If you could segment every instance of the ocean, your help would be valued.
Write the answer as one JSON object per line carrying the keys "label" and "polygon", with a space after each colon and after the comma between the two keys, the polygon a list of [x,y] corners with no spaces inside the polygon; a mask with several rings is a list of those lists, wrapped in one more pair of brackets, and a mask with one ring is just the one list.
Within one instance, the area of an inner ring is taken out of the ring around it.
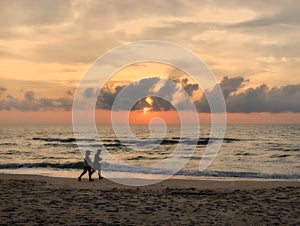
{"label": "ocean", "polygon": [[[300,125],[227,125],[226,132],[222,145],[216,157],[206,170],[199,172],[199,164],[208,142],[210,125],[201,125],[199,138],[194,152],[182,169],[178,171],[174,177],[199,179],[203,178],[224,179],[275,179],[296,180],[300,179]],[[82,169],[83,163],[83,157],[77,145],[71,126],[2,126],[0,130],[0,173],[34,174],[61,177],[78,177]],[[108,152],[123,164],[113,164],[106,162],[104,157],[102,163],[102,176],[107,177],[153,178],[157,175],[167,173],[163,170],[158,169],[147,172],[147,170],[133,171],[131,167],[125,166],[147,166],[162,161],[172,154],[180,141],[186,151],[193,145],[189,142],[189,137],[180,137],[180,125],[168,125],[165,137],[149,138],[150,133],[147,125],[132,125],[131,130],[140,140],[129,139],[116,137],[111,127],[107,125],[98,125],[99,139],[92,138],[81,141],[81,144],[86,145],[86,149],[95,149],[105,147]],[[140,150],[143,144],[139,141],[147,140],[150,144],[158,139],[161,141],[152,149]],[[223,139],[215,136],[211,141]],[[158,130],[160,126],[156,125]]]}

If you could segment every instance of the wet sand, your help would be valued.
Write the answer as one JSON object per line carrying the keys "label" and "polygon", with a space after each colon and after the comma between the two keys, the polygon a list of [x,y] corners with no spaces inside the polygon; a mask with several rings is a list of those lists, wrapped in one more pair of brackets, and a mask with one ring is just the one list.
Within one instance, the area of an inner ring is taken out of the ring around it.
{"label": "wet sand", "polygon": [[105,179],[91,182],[84,178],[80,183],[76,179],[48,177],[29,175],[18,175],[0,174],[0,225],[24,224],[29,225],[59,225],[175,225],[207,225],[211,224],[220,225],[300,225],[300,181],[228,181],[206,180],[168,180],[158,184],[144,187],[130,187],[117,184]]}

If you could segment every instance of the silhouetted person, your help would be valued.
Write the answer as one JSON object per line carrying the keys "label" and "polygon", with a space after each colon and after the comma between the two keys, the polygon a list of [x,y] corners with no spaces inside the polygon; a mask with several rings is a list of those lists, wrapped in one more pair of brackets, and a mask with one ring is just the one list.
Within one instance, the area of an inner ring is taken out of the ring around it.
{"label": "silhouetted person", "polygon": [[91,159],[89,158],[90,152],[88,149],[86,152],[86,155],[84,159],[84,166],[83,171],[79,177],[78,178],[79,181],[81,181],[81,177],[88,172],[89,180],[89,181],[93,181],[92,177],[91,177],[93,172],[91,166],[87,163],[91,162]]}
{"label": "silhouetted person", "polygon": [[91,173],[95,173],[93,172],[98,171],[99,180],[104,178],[101,175],[101,162],[102,158],[100,157],[102,150],[100,149],[98,149],[94,157],[94,162],[93,167],[94,171]]}

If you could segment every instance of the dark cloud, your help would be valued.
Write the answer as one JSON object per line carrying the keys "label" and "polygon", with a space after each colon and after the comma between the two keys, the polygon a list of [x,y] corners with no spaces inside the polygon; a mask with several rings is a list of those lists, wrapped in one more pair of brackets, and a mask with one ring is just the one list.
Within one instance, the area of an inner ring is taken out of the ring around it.
{"label": "dark cloud", "polygon": [[[300,98],[300,84],[296,85],[288,85],[286,86],[269,88],[268,86],[264,84],[258,87],[254,88],[250,88],[244,91],[239,90],[244,87],[244,83],[248,81],[241,77],[231,78],[225,77],[220,84],[225,100],[227,112],[249,113],[254,112],[270,112],[274,113],[285,112],[300,112],[300,106],[299,102]],[[210,108],[206,97],[204,95],[199,99],[195,103],[199,112],[210,112]],[[215,93],[215,89],[211,91],[207,91],[206,95],[214,97]]]}
{"label": "dark cloud", "polygon": [[35,92],[33,91],[27,91],[24,96],[26,101],[31,102],[34,100],[35,96]]}
{"label": "dark cloud", "polygon": [[34,104],[36,104],[39,110],[64,110],[68,111],[72,109],[72,107],[73,99],[67,98],[59,98],[55,99],[47,98],[41,98]]}
{"label": "dark cloud", "polygon": [[43,98],[39,99],[38,103],[39,105],[42,110],[50,110],[55,108],[55,101],[53,99],[47,98]]}
{"label": "dark cloud", "polygon": [[0,96],[8,89],[4,87],[3,87],[0,86]]}
{"label": "dark cloud", "polygon": [[[126,88],[126,96],[119,96],[120,104],[116,107],[120,110],[125,110],[129,106],[133,105],[132,110],[141,110],[145,107],[150,107],[154,111],[167,111],[176,109],[183,110],[189,110],[191,107],[191,103],[185,98],[178,100],[174,100],[174,95],[184,89],[188,95],[192,96],[194,91],[198,90],[199,86],[196,84],[190,84],[187,79],[166,80],[162,80],[156,77],[151,78],[143,79],[138,82],[129,84],[130,85],[117,86],[114,88],[105,88],[101,90],[97,102],[97,108],[102,109],[106,109],[110,110],[117,96],[122,90],[122,89]],[[152,105],[150,105],[146,102],[144,97],[150,97],[154,100]],[[143,97],[136,102],[136,95]],[[164,82],[160,88],[160,83],[162,81]]]}
{"label": "dark cloud", "polygon": [[255,112],[271,112],[275,113],[284,112],[300,112],[300,106],[299,102],[300,98],[300,84],[298,85],[289,85],[281,87],[268,88],[266,85],[262,85],[256,88],[251,88],[241,93],[235,94],[229,97],[226,102],[228,112],[248,112],[246,113]]}
{"label": "dark cloud", "polygon": [[199,85],[197,84],[187,84],[185,85],[184,85],[183,89],[186,91],[189,96],[193,96],[194,91],[197,91],[199,89]]}
{"label": "dark cloud", "polygon": [[231,93],[236,92],[238,89],[243,87],[245,85],[243,84],[245,81],[243,77],[227,78],[229,77],[225,76],[219,85],[220,85],[221,88],[225,99],[227,99]]}
{"label": "dark cloud", "polygon": [[67,98],[36,98],[36,95],[34,91],[26,91],[23,99],[19,99],[14,97],[15,96],[7,95],[6,94],[5,98],[0,99],[0,110],[5,110],[10,111],[16,109],[14,110],[27,111],[31,111],[52,110],[71,110],[72,108],[73,99]]}
{"label": "dark cloud", "polygon": [[83,97],[90,98],[95,97],[96,93],[94,89],[95,88],[89,88],[85,89],[83,95],[85,96]]}
{"label": "dark cloud", "polygon": [[119,96],[119,106],[116,107],[121,110],[127,109],[129,105],[134,105],[136,101],[136,95],[143,97],[144,96],[151,96],[153,93],[152,89],[154,88],[155,84],[156,84],[161,80],[157,77],[151,77],[153,78],[149,78],[143,79],[138,82],[132,83],[128,85],[117,86],[111,90],[112,89],[106,88],[105,88],[100,91],[96,106],[101,109],[111,109],[117,95],[125,88],[126,88],[125,95],[121,96]]}
{"label": "dark cloud", "polygon": [[157,93],[157,95],[158,95],[162,97],[171,101],[173,100],[173,96],[174,94],[178,89],[177,85],[174,81],[170,80],[167,80],[163,86],[161,87]]}
{"label": "dark cloud", "polygon": [[[205,90],[205,95],[203,94],[200,99],[199,99],[195,101],[195,105],[198,111],[201,112],[211,112],[211,110],[210,106],[207,99],[215,101],[213,102],[215,103],[210,103],[217,107],[212,111],[216,112],[223,111],[222,104],[225,98],[225,103],[226,101],[232,93],[236,92],[236,91],[244,86],[244,82],[245,82],[244,78],[240,77],[230,78],[226,76],[225,76],[219,85],[220,86],[215,86],[214,89],[210,90]],[[218,92],[220,88],[223,94],[224,98],[223,100],[218,94]],[[218,109],[218,104],[220,107],[220,109]]]}
{"label": "dark cloud", "polygon": [[57,105],[56,108],[58,109],[62,109],[67,111],[72,109],[73,100],[72,99],[64,98],[59,98],[57,99],[56,100]]}
{"label": "dark cloud", "polygon": [[34,95],[32,91],[25,92],[24,99],[19,99],[12,96],[11,95],[7,95],[5,99],[1,99],[0,102],[0,109],[3,110],[7,110],[9,111],[14,109],[24,111],[37,111],[39,108],[37,104],[33,102]]}
{"label": "dark cloud", "polygon": [[117,95],[124,86],[118,86],[112,90],[105,88],[103,88],[100,92],[99,96],[97,100],[96,106],[99,110],[100,109],[110,110],[115,99]]}
{"label": "dark cloud", "polygon": [[142,110],[146,107],[151,109],[151,111],[168,111],[175,110],[175,107],[169,102],[159,97],[148,96],[153,100],[153,104],[151,106],[148,102],[147,104],[146,98],[143,98],[136,103],[132,108],[132,110]]}
{"label": "dark cloud", "polygon": [[[275,112],[300,112],[300,107],[299,103],[300,95],[300,85],[291,85],[280,87],[268,88],[265,84],[255,88],[250,88],[246,90],[242,91],[242,89],[248,81],[241,77],[230,78],[225,76],[219,85],[223,93],[227,109],[227,112]],[[150,107],[155,111],[165,111],[177,109],[180,110],[191,110],[191,99],[182,99],[175,105],[161,98],[156,97],[158,94],[166,99],[173,100],[174,94],[182,88],[193,98],[193,92],[199,90],[198,84],[193,84],[189,83],[187,78],[183,78],[185,79],[169,80],[155,93],[150,91],[158,82],[158,80],[153,80],[149,83],[150,80],[146,80],[130,85],[132,94],[139,95],[151,96],[153,100],[153,104],[151,107],[146,101],[144,97],[136,103],[132,109],[133,110],[141,110],[145,107]],[[210,112],[211,110],[208,102],[206,96],[213,100],[216,106],[223,101],[217,94],[218,88],[217,86],[212,90],[206,90],[204,95],[194,103],[199,112]],[[118,93],[127,86],[118,86],[113,90],[104,89],[100,93],[97,104],[97,108],[110,109]],[[130,97],[128,97],[122,101],[124,101],[124,108],[130,104]],[[215,111],[220,111],[223,109],[216,107]],[[144,85],[148,83],[148,87]]]}

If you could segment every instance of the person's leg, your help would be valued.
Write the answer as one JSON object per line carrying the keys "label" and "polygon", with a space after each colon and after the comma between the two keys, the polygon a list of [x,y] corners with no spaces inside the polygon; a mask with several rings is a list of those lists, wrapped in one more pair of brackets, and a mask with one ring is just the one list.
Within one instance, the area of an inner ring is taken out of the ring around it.
{"label": "person's leg", "polygon": [[79,181],[81,181],[81,177],[87,172],[87,169],[85,167],[83,171],[81,174],[78,178]]}
{"label": "person's leg", "polygon": [[101,176],[101,171],[99,170],[98,172],[99,180],[102,179],[104,178]]}
{"label": "person's leg", "polygon": [[95,171],[92,167],[91,170],[91,177]]}
{"label": "person's leg", "polygon": [[91,177],[94,172],[93,172],[91,167],[88,168],[89,176],[89,181],[93,181],[92,177]]}

